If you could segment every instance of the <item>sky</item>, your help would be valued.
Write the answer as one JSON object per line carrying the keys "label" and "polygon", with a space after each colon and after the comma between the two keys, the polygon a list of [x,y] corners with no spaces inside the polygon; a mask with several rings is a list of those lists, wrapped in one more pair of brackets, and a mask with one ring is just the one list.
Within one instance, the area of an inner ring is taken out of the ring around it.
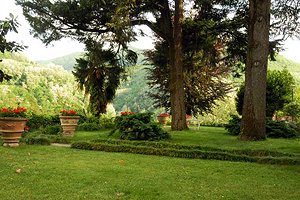
{"label": "sky", "polygon": [[[30,33],[30,26],[23,15],[21,7],[16,5],[14,0],[1,0],[0,15],[0,19],[2,20],[9,16],[9,13],[11,13],[15,16],[17,16],[17,20],[20,25],[18,29],[18,33],[8,33],[7,40],[16,41],[29,47],[22,52],[22,53],[32,61],[46,60],[67,55],[71,53],[84,51],[84,45],[77,41],[66,38],[59,41],[54,42],[47,47],[38,39],[34,38]],[[285,57],[296,62],[300,63],[300,40],[294,40],[290,39],[285,42],[283,48],[286,50],[280,53],[285,56]],[[147,37],[139,37],[137,41],[131,44],[132,47],[143,49],[149,49],[153,48],[153,42],[151,38]]]}

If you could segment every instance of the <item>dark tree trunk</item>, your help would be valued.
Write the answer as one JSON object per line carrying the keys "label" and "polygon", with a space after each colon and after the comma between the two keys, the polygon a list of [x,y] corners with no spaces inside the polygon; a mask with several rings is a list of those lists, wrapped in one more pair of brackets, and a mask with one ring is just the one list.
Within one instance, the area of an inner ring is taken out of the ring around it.
{"label": "dark tree trunk", "polygon": [[171,130],[182,130],[187,128],[185,113],[185,105],[184,96],[185,96],[184,89],[183,74],[182,53],[182,35],[183,13],[183,0],[175,0],[175,10],[174,25],[173,34],[174,42],[170,46],[170,63],[171,61],[170,70],[170,84],[171,106],[172,119]]}
{"label": "dark tree trunk", "polygon": [[242,140],[260,140],[265,139],[266,135],[266,82],[267,70],[269,39],[270,15],[270,7],[271,3],[270,0],[249,0],[250,6],[248,34],[248,46],[245,81],[245,92],[240,138]]}

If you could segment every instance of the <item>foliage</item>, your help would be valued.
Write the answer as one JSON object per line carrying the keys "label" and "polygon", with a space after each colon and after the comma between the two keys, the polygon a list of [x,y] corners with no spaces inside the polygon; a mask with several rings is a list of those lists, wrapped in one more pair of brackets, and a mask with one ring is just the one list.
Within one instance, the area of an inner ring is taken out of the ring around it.
{"label": "foliage", "polygon": [[26,117],[26,113],[25,113],[27,109],[22,107],[18,107],[16,108],[2,108],[0,112],[0,117],[9,117],[22,118]]}
{"label": "foliage", "polygon": [[[268,71],[267,77],[267,81],[266,108],[266,116],[268,117],[272,117],[276,111],[279,111],[283,109],[285,105],[291,102],[292,101],[291,96],[292,98],[293,85],[295,84],[293,76],[285,69],[280,71],[278,70]],[[243,83],[242,83],[237,93],[236,102],[236,106],[237,112],[241,115],[242,113],[244,97],[245,88],[245,84]]]}
{"label": "foliage", "polygon": [[120,136],[121,139],[132,140],[154,140],[169,139],[170,135],[166,132],[159,126],[155,123],[153,121],[152,117],[152,113],[139,113],[137,114],[123,115],[116,117],[115,121],[116,125],[116,130],[119,130]]}
{"label": "foliage", "polygon": [[[202,35],[198,34],[199,26],[203,26],[208,32],[211,27],[207,27],[203,24],[200,25],[191,20],[186,22],[184,27],[183,46],[184,83],[185,93],[185,100],[186,112],[189,114],[203,114],[212,111],[212,107],[216,106],[216,100],[220,99],[223,100],[231,88],[228,80],[225,79],[229,77],[231,67],[224,64],[222,54],[222,47],[216,36],[210,36],[211,38],[207,39],[206,34]],[[148,68],[150,74],[148,77],[150,89],[149,95],[155,100],[155,106],[170,108],[170,82],[168,58],[168,46],[166,42],[162,42],[158,41],[155,46],[155,50],[149,50],[146,55],[153,66]],[[206,48],[211,49],[208,52]]]}
{"label": "foliage", "polygon": [[283,113],[288,116],[291,116],[294,121],[299,121],[300,117],[300,104],[297,102],[292,102],[287,104],[286,104],[283,109]]}
{"label": "foliage", "polygon": [[[279,121],[267,120],[266,127],[266,131],[267,137],[272,138],[289,138],[298,137],[300,134],[299,127],[293,124],[287,123],[283,121]],[[225,129],[226,129],[228,134],[230,135],[234,135],[236,136],[240,134],[241,120],[241,118],[235,115],[233,115],[231,120],[229,120],[229,123],[225,125]]]}
{"label": "foliage", "polygon": [[[74,72],[73,73],[79,85],[82,90],[84,89],[85,93],[90,95],[89,100],[90,102],[89,107],[91,111],[94,115],[98,116],[103,113],[106,113],[107,104],[111,102],[115,96],[116,90],[120,83],[120,79],[125,76],[125,71],[124,67],[127,65],[134,64],[136,63],[137,58],[135,53],[127,49],[122,50],[121,56],[116,55],[119,52],[115,52],[111,50],[103,50],[101,44],[94,42],[90,42],[87,47],[88,53],[86,53],[86,58],[81,58],[76,60],[77,64],[74,68]],[[122,55],[126,53],[126,56]]]}
{"label": "foliage", "polygon": [[153,99],[148,96],[147,93],[150,89],[147,83],[146,77],[147,75],[147,71],[146,66],[142,65],[138,65],[140,66],[131,67],[129,68],[128,73],[126,80],[122,81],[121,82],[120,86],[117,91],[115,99],[114,98],[113,103],[117,111],[119,111],[119,112],[123,110],[133,111],[137,112],[148,111],[148,112],[153,111],[154,108],[153,103]]}
{"label": "foliage", "polygon": [[115,116],[114,116],[110,114],[102,114],[100,117],[100,123],[103,128],[114,128],[115,126]]}
{"label": "foliage", "polygon": [[35,144],[38,145],[49,145],[51,144],[51,140],[45,135],[41,134],[36,136],[27,137],[24,139],[25,143],[31,145]]}
{"label": "foliage", "polygon": [[34,114],[28,119],[27,124],[30,128],[30,130],[36,130],[45,128],[55,126],[60,124],[60,120],[58,115],[52,116],[43,115],[39,115]]}
{"label": "foliage", "polygon": [[267,136],[271,138],[291,138],[295,137],[300,136],[300,130],[297,126],[290,123],[286,123],[285,121],[276,121],[268,120],[266,126],[266,128]]}
{"label": "foliage", "polygon": [[105,142],[76,142],[72,144],[72,148],[82,149],[89,150],[94,150],[110,152],[121,152],[151,155],[166,156],[183,158],[204,159],[229,160],[228,161],[258,162],[259,163],[269,164],[298,165],[300,162],[300,160],[296,158],[285,157],[281,158],[267,157],[262,156],[258,157],[254,157],[245,155],[241,155],[237,154],[230,152],[206,150],[202,150],[190,148],[185,148],[181,149],[181,146],[175,146],[178,148],[173,148],[155,147],[146,145],[124,144],[120,143],[117,145],[107,143]]}
{"label": "foliage", "polygon": [[84,122],[84,123],[78,125],[76,128],[77,131],[92,131],[101,130],[103,128],[101,124],[97,123]]}
{"label": "foliage", "polygon": [[0,90],[2,91],[0,94],[0,107],[16,107],[20,105],[27,108],[29,114],[34,113],[38,115],[54,115],[64,108],[71,108],[77,110],[78,112],[87,114],[86,107],[87,107],[83,92],[78,91],[74,77],[71,73],[65,71],[62,67],[53,65],[43,66],[38,65],[17,54],[7,53],[7,52],[1,56],[3,56],[3,62],[0,63],[1,69],[7,74],[12,75],[12,79],[9,82],[5,81],[0,84]]}
{"label": "foliage", "polygon": [[234,135],[236,136],[240,134],[240,128],[241,118],[239,116],[235,115],[231,115],[231,119],[228,122],[228,124],[225,124],[225,128],[227,131],[229,135]]}
{"label": "foliage", "polygon": [[43,129],[40,131],[44,134],[51,135],[58,135],[62,132],[61,130],[61,126],[59,125],[49,125],[51,126],[47,126]]}

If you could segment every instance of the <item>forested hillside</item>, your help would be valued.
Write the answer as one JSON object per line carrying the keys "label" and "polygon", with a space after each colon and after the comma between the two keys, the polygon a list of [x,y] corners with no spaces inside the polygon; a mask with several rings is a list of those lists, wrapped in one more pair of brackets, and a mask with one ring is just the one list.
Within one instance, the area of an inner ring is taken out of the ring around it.
{"label": "forested hillside", "polygon": [[298,85],[300,85],[300,63],[297,63],[287,59],[281,55],[279,55],[276,57],[276,61],[270,61],[269,64],[269,69],[274,70],[281,70],[285,68],[293,75]]}
{"label": "forested hillside", "polygon": [[15,107],[19,105],[28,109],[28,111],[38,114],[58,114],[60,109],[65,108],[72,108],[81,111],[86,107],[83,93],[77,90],[77,85],[72,74],[64,69],[60,66],[53,65],[43,65],[34,63],[29,61],[24,57],[19,54],[11,54],[7,53],[1,56],[3,60],[0,64],[0,68],[5,72],[13,77],[10,81],[5,81],[0,84],[0,106],[3,107]]}
{"label": "forested hillside", "polygon": [[74,66],[76,62],[76,59],[84,55],[84,52],[74,52],[76,53],[69,54],[65,56],[60,57],[48,60],[44,60],[38,61],[36,62],[44,65],[45,64],[53,64],[63,66],[64,69],[68,71],[72,71]]}

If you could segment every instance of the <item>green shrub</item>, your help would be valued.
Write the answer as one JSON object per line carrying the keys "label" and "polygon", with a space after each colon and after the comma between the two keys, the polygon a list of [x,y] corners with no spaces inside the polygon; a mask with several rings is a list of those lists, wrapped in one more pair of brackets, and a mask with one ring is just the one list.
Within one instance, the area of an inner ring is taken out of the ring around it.
{"label": "green shrub", "polygon": [[48,126],[43,129],[42,130],[43,134],[52,135],[59,135],[61,132],[61,126],[59,125],[52,125]]}
{"label": "green shrub", "polygon": [[[295,83],[295,81],[293,77],[288,70],[285,69],[280,71],[278,70],[271,70],[273,71],[268,70],[267,77],[266,109],[266,116],[268,117],[272,117],[276,111],[278,111],[282,110],[284,106],[292,101],[293,86]],[[245,87],[245,83],[243,83],[240,87],[237,93],[236,102],[236,107],[237,111],[241,116],[242,112],[244,99]]]}
{"label": "green shrub", "polygon": [[114,128],[115,126],[115,117],[111,114],[102,114],[100,117],[100,123],[103,128]]}
{"label": "green shrub", "polygon": [[34,144],[45,145],[49,145],[51,144],[51,140],[46,136],[42,134],[39,135],[25,138],[25,143],[28,144],[32,145]]}
{"label": "green shrub", "polygon": [[48,126],[55,125],[59,125],[60,123],[59,116],[57,115],[53,116],[37,115],[33,114],[29,119],[27,122],[27,126],[29,126],[31,131],[34,130],[41,129],[39,128],[44,128]]}
{"label": "green shrub", "polygon": [[266,126],[266,128],[267,136],[273,138],[291,138],[295,137],[300,134],[298,132],[297,134],[297,129],[291,124],[285,122],[268,120]]}
{"label": "green shrub", "polygon": [[81,131],[93,131],[102,129],[102,127],[99,123],[95,123],[85,122],[81,124],[79,124],[76,128],[76,130]]}
{"label": "green shrub", "polygon": [[164,148],[182,150],[197,150],[208,151],[221,152],[225,152],[238,155],[254,156],[263,157],[270,157],[268,156],[277,157],[295,157],[295,155],[294,154],[284,153],[273,151],[265,150],[237,149],[223,149],[205,146],[193,145],[185,145],[168,142],[156,141],[136,141],[124,140],[108,139],[110,140],[102,139],[96,139],[90,142],[95,143],[101,143],[115,145],[124,145],[141,146],[145,146],[155,148]]}
{"label": "green shrub", "polygon": [[[266,122],[266,131],[267,137],[272,138],[291,138],[296,137],[300,135],[299,131],[299,127],[295,124],[278,121],[268,120]],[[225,127],[229,135],[234,135],[236,136],[240,134],[240,128],[241,118],[237,116],[233,115],[229,122]]]}
{"label": "green shrub", "polygon": [[298,158],[290,157],[275,157],[277,158],[269,157],[254,157],[250,156],[233,154],[228,152],[224,152],[206,151],[194,149],[182,149],[160,148],[156,148],[145,146],[139,146],[124,144],[117,145],[101,143],[80,142],[76,142],[71,145],[72,148],[90,150],[94,150],[110,152],[121,152],[141,154],[150,155],[167,156],[174,157],[200,159],[213,159],[220,160],[237,161],[252,162],[274,164],[280,164],[299,165],[300,161]]}
{"label": "green shrub", "polygon": [[165,131],[156,123],[154,122],[152,117],[152,113],[140,113],[136,114],[131,114],[118,116],[115,121],[116,129],[114,130],[119,130],[120,136],[121,139],[134,140],[154,140],[169,139],[170,135]]}
{"label": "green shrub", "polygon": [[235,115],[231,115],[231,119],[229,120],[228,124],[225,124],[225,131],[226,129],[229,135],[234,135],[236,136],[240,134],[240,126],[241,118],[239,116]]}

